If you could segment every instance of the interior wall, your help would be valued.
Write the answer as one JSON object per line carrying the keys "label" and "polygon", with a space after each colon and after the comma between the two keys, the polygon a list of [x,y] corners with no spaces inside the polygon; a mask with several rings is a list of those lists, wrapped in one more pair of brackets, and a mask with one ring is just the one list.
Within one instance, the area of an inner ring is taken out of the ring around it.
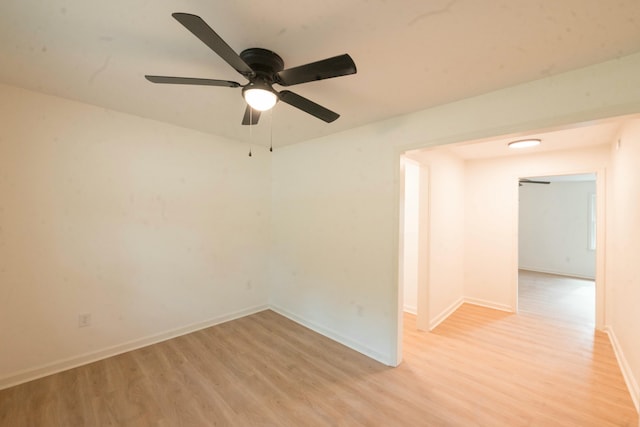
{"label": "interior wall", "polygon": [[595,181],[584,181],[580,182],[553,182],[549,184],[523,184],[519,189],[519,267],[523,269],[556,274],[595,279],[595,250],[589,249],[590,199],[596,192]]}
{"label": "interior wall", "polygon": [[404,311],[417,315],[418,299],[418,269],[420,260],[418,255],[419,241],[420,169],[419,165],[407,158],[403,158],[404,174],[404,179],[403,240],[403,253],[402,257],[403,265],[402,285],[404,298],[403,305]]}
{"label": "interior wall", "polygon": [[630,123],[621,131],[618,141],[614,141],[611,154],[613,167],[611,177],[611,203],[615,207],[608,216],[607,253],[607,286],[611,288],[608,309],[610,316],[610,333],[620,355],[623,355],[622,367],[637,408],[640,412],[640,335],[637,330],[640,323],[640,311],[637,306],[640,299],[640,276],[638,272],[638,254],[640,254],[640,167],[640,119]]}
{"label": "interior wall", "polygon": [[274,151],[272,171],[273,182],[272,235],[272,273],[270,303],[275,310],[379,360],[387,360],[394,347],[389,339],[395,329],[396,306],[398,302],[397,279],[398,231],[391,226],[398,223],[399,197],[389,204],[388,196],[398,191],[399,157],[395,163],[392,148],[381,139],[372,140],[363,135],[353,135],[348,138],[326,138],[322,143],[306,142],[285,147]]}
{"label": "interior wall", "polygon": [[429,259],[419,262],[427,262],[428,282],[429,326],[431,330],[462,303],[464,292],[465,218],[465,164],[463,160],[443,149],[436,149],[422,152],[412,156],[428,168],[430,185],[428,205],[429,213],[428,229]]}
{"label": "interior wall", "polygon": [[[0,387],[36,374],[62,368],[157,339],[266,307],[270,213],[270,153],[257,151],[252,158],[247,158],[247,146],[206,134],[0,84],[0,314]],[[78,328],[78,315],[91,313],[91,326]]]}
{"label": "interior wall", "polygon": [[[581,69],[434,108],[405,115],[276,150],[273,154],[272,302],[300,322],[335,338],[388,364],[399,364],[398,351],[401,302],[398,298],[399,206],[400,155],[406,150],[532,130],[640,112],[640,54]],[[510,306],[509,298],[502,298],[503,289],[484,291],[478,283],[470,283],[469,288],[477,298],[491,299]],[[478,200],[481,205],[493,198],[489,195]],[[515,183],[511,191],[515,197],[518,187]],[[485,236],[470,236],[486,242]],[[500,184],[493,192],[503,190]],[[483,279],[491,276],[486,270]],[[531,175],[543,175],[538,170]]]}
{"label": "interior wall", "polygon": [[466,233],[465,297],[469,300],[481,304],[512,311],[516,309],[517,270],[518,260],[518,178],[524,176],[540,176],[584,172],[593,172],[606,169],[609,159],[609,141],[603,141],[603,145],[581,149],[489,159],[470,160],[466,164],[466,182],[467,186],[465,227]]}

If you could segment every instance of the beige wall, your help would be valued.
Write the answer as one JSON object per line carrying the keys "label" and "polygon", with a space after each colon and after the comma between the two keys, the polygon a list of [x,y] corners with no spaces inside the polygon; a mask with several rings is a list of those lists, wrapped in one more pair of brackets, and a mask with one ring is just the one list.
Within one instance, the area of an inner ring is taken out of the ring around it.
{"label": "beige wall", "polygon": [[611,289],[608,307],[610,332],[614,338],[614,343],[623,355],[625,360],[621,360],[636,406],[640,411],[640,275],[638,269],[640,251],[640,120],[634,120],[621,131],[618,139],[612,145],[611,203],[614,207],[610,210],[607,239],[607,284]]}
{"label": "beige wall", "polygon": [[276,150],[273,155],[272,266],[270,302],[276,310],[356,349],[378,359],[385,360],[393,349],[389,340],[395,326],[396,310],[391,311],[390,303],[397,304],[397,289],[389,284],[397,284],[397,231],[390,226],[397,221],[399,198],[389,203],[388,196],[398,190],[393,149],[383,141],[361,135],[351,138],[332,138],[320,143],[301,143]]}
{"label": "beige wall", "polygon": [[401,163],[404,170],[403,182],[404,188],[402,206],[403,210],[402,217],[402,253],[400,257],[402,260],[402,278],[401,276],[403,299],[403,310],[413,314],[417,314],[418,288],[419,248],[420,196],[420,191],[421,169],[418,163],[404,156]]}
{"label": "beige wall", "polygon": [[426,207],[428,220],[420,226],[427,227],[428,262],[426,268],[427,277],[421,284],[427,288],[428,318],[428,328],[432,329],[449,315],[462,302],[464,295],[465,220],[465,161],[444,149],[434,149],[416,153],[411,157],[417,160],[429,171],[429,187],[425,194],[428,199]]}
{"label": "beige wall", "polygon": [[[0,386],[135,346],[267,306],[268,235],[270,208],[270,153],[261,151],[248,158],[246,145],[209,135],[100,108],[0,85],[0,314]],[[93,325],[78,329],[78,314],[91,313]]]}

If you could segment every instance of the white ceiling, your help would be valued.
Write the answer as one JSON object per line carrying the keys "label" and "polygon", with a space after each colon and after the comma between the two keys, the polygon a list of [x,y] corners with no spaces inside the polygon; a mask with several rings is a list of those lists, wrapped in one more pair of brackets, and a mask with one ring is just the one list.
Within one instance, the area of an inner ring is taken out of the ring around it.
{"label": "white ceiling", "polygon": [[587,182],[596,181],[597,177],[595,173],[587,173],[585,174],[575,174],[565,175],[543,176],[529,177],[525,179],[545,181],[554,182]]}
{"label": "white ceiling", "polygon": [[237,52],[249,47],[263,47],[279,53],[288,68],[348,52],[357,64],[358,74],[288,88],[341,114],[338,120],[330,125],[285,104],[278,104],[273,113],[273,145],[289,144],[612,59],[640,51],[640,0],[413,0],[395,1],[375,0],[273,1],[167,0],[110,1],[62,0],[2,0],[0,7],[0,82],[233,138],[237,140],[268,144],[270,130],[268,114],[251,132],[240,124],[245,105],[238,88],[155,85],[144,80],[144,74],[174,75],[243,81],[242,77],[171,17],[171,12],[187,12],[201,16]]}
{"label": "white ceiling", "polygon": [[[470,141],[436,148],[446,150],[465,160],[493,158],[507,156],[514,156],[580,148],[605,144],[610,144],[625,121],[630,120],[638,116],[628,116],[582,124],[567,128],[536,132],[524,135],[508,136],[484,140]],[[541,144],[533,147],[516,149],[508,147],[508,143],[526,138],[541,139]]]}

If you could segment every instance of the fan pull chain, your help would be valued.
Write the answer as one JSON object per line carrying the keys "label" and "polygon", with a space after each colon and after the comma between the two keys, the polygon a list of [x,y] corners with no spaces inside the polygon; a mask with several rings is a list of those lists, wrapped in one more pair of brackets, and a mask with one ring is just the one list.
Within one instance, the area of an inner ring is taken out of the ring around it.
{"label": "fan pull chain", "polygon": [[269,117],[270,117],[270,152],[273,152],[273,110],[275,109],[271,109]]}
{"label": "fan pull chain", "polygon": [[253,108],[250,107],[249,109],[250,115],[249,125],[250,143],[250,147],[248,156],[251,157],[252,157],[252,122],[253,122],[252,118],[253,112]]}

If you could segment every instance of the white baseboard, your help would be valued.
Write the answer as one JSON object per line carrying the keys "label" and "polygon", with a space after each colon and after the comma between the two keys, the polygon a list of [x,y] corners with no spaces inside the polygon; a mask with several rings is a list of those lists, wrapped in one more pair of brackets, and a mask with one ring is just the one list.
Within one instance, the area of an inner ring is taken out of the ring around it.
{"label": "white baseboard", "polygon": [[387,366],[396,366],[390,359],[389,355],[384,355],[353,339],[344,336],[333,330],[309,321],[281,307],[271,305],[270,309],[279,314],[297,323],[322,335],[328,338],[367,356]]}
{"label": "white baseboard", "polygon": [[622,372],[625,381],[636,409],[639,414],[640,412],[640,388],[623,353],[622,349],[612,328],[606,326],[605,331],[608,335],[614,351],[617,360]]}
{"label": "white baseboard", "polygon": [[484,307],[498,310],[508,312],[515,312],[514,308],[508,305],[497,303],[490,301],[474,298],[465,297],[463,302]]}
{"label": "white baseboard", "polygon": [[593,276],[584,275],[572,273],[556,271],[531,267],[522,266],[517,269],[521,270],[540,273],[551,274],[559,276],[582,279],[595,281],[596,278]]}
{"label": "white baseboard", "polygon": [[269,309],[268,305],[259,305],[223,315],[175,329],[145,337],[95,351],[64,359],[15,373],[0,379],[0,390],[70,369],[120,354],[164,341],[209,327]]}
{"label": "white baseboard", "polygon": [[417,315],[417,307],[413,306],[410,306],[406,305],[403,307],[403,311],[414,315]]}
{"label": "white baseboard", "polygon": [[465,302],[464,297],[461,297],[429,322],[429,329],[430,331],[434,330],[437,326],[445,320],[461,306]]}

